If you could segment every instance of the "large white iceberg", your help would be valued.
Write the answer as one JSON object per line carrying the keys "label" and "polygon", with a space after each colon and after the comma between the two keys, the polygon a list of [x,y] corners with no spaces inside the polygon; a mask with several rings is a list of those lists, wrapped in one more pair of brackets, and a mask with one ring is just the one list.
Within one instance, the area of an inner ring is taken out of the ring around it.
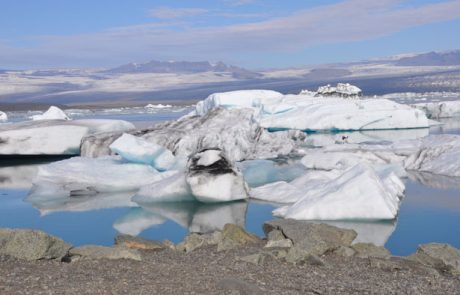
{"label": "large white iceberg", "polygon": [[400,199],[403,195],[404,185],[397,176],[392,173],[381,179],[373,169],[367,165],[359,164],[347,171],[339,177],[325,184],[320,188],[310,191],[304,191],[303,197],[293,204],[276,209],[273,213],[276,216],[287,218],[303,220],[365,220],[370,219],[375,220],[394,219],[397,215],[399,208]]}
{"label": "large white iceberg", "polygon": [[109,192],[132,191],[137,190],[141,187],[171,175],[169,172],[161,173],[152,167],[147,165],[131,163],[127,163],[120,157],[112,156],[95,159],[91,158],[77,157],[42,166],[39,168],[37,176],[33,181],[33,187],[29,195],[28,200],[54,197],[59,198],[72,196],[76,197],[81,196],[96,195],[99,193]]}
{"label": "large white iceberg", "polygon": [[[228,159],[233,162],[249,159],[255,159],[274,158],[280,155],[286,155],[296,150],[296,141],[305,138],[305,134],[299,131],[288,131],[271,133],[258,126],[254,119],[253,109],[227,109],[219,108],[211,111],[204,116],[187,116],[175,121],[157,124],[150,128],[129,133],[161,146],[173,152],[176,157],[187,157],[201,150],[208,148],[218,148],[224,151]],[[109,147],[111,143],[120,137],[122,133],[107,133],[96,135],[88,136],[83,139],[81,152],[83,156],[94,157],[111,154]]]}
{"label": "large white iceberg", "polygon": [[6,113],[1,111],[0,112],[0,122],[4,122],[8,120],[8,117]]}
{"label": "large white iceberg", "polygon": [[142,138],[134,136],[130,134],[125,133],[110,145],[110,149],[114,152],[120,155],[125,159],[131,162],[138,163],[142,163],[150,165],[161,171],[169,170],[171,168],[176,164],[176,160],[172,152],[152,142],[149,142]]}
{"label": "large white iceberg", "polygon": [[131,130],[135,128],[133,124],[125,121],[115,120],[99,120],[49,121],[33,121],[0,126],[0,155],[76,155],[80,153],[80,146],[83,137],[92,134],[111,131],[116,131],[121,132]]}
{"label": "large white iceberg", "polygon": [[334,130],[371,130],[392,129],[425,128],[429,127],[429,122],[423,111],[385,99],[371,99],[349,100],[338,96],[324,97],[317,97],[311,94],[289,95],[281,95],[275,92],[259,90],[255,91],[243,91],[213,94],[197,104],[195,114],[203,116],[216,107],[230,108],[248,108],[254,110],[254,119],[263,127],[269,129],[291,129],[317,131]]}
{"label": "large white iceberg", "polygon": [[32,120],[36,121],[37,120],[70,120],[66,113],[59,108],[55,106],[51,106],[45,113],[37,115],[32,116]]}

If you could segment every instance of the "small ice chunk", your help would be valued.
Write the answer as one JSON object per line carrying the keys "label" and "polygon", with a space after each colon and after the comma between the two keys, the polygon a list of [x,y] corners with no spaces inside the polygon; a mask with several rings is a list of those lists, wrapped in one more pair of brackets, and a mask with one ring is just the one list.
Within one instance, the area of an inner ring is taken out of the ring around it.
{"label": "small ice chunk", "polygon": [[152,166],[161,171],[168,170],[174,166],[176,162],[175,158],[171,151],[163,147],[152,142],[149,142],[142,138],[134,136],[130,134],[125,133],[111,144],[110,148],[113,152],[118,154],[128,161],[136,163],[144,163]]}
{"label": "small ice chunk", "polygon": [[323,185],[321,189],[309,191],[304,191],[303,197],[293,205],[287,206],[274,210],[274,215],[279,217],[303,220],[334,220],[367,219],[377,220],[394,219],[398,213],[400,200],[404,189],[404,185],[394,174],[390,174],[388,178],[382,180],[370,166],[362,164],[358,164],[344,173],[339,177]]}
{"label": "small ice chunk", "polygon": [[36,115],[32,116],[32,120],[36,121],[39,120],[70,120],[66,113],[59,108],[55,106],[51,106],[45,113],[38,115]]}
{"label": "small ice chunk", "polygon": [[[186,181],[189,185],[193,195],[201,202],[219,202],[239,200],[248,198],[248,187],[239,169],[229,162],[221,150],[209,149],[197,153],[190,158],[187,167]],[[208,161],[208,159],[214,160],[216,156],[216,151],[219,151],[219,159],[216,161]],[[200,162],[207,164],[213,162],[209,165],[200,165]]]}
{"label": "small ice chunk", "polygon": [[161,104],[148,104],[143,108],[150,109],[161,109],[170,108],[173,106],[168,104],[164,105],[160,103]]}
{"label": "small ice chunk", "polygon": [[8,117],[6,113],[1,111],[0,112],[0,122],[6,122],[8,119]]}

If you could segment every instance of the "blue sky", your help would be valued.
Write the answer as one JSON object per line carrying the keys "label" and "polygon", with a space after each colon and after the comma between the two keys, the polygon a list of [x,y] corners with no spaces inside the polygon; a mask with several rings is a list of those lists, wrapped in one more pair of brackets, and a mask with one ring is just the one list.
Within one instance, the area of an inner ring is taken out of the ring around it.
{"label": "blue sky", "polygon": [[179,1],[115,0],[0,0],[0,68],[110,67],[134,61],[141,62],[153,59],[162,60],[199,60],[222,61],[251,68],[291,67],[303,65],[353,61],[410,52],[440,51],[460,48],[460,0],[382,0],[378,1],[360,0],[323,1],[235,0],[185,0]]}

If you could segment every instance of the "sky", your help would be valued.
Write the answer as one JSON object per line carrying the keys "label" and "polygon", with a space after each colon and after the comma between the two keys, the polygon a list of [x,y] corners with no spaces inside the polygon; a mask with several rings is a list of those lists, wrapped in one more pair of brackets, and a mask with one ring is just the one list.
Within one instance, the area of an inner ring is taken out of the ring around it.
{"label": "sky", "polygon": [[222,61],[252,69],[286,68],[306,65],[356,61],[405,53],[415,53],[460,49],[460,0],[322,0],[168,0],[0,0],[0,69],[79,68],[112,67],[131,62],[144,62],[152,60]]}

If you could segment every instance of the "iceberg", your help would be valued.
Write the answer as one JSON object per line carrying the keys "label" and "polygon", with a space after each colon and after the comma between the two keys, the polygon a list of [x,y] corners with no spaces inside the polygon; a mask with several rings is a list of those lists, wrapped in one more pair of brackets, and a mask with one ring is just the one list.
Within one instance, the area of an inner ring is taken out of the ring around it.
{"label": "iceberg", "polygon": [[148,104],[143,108],[150,109],[159,109],[172,108],[172,105],[166,104],[167,105],[159,104]]}
{"label": "iceberg", "polygon": [[76,120],[72,121],[56,120],[44,120],[42,121],[32,121],[0,126],[0,155],[78,155],[80,152],[80,146],[83,137],[92,134],[111,131],[116,131],[120,132],[135,129],[134,125],[126,121],[112,120]]}
{"label": "iceberg", "polygon": [[6,122],[8,119],[8,117],[6,113],[1,111],[0,112],[0,122]]}
{"label": "iceberg", "polygon": [[[174,121],[157,124],[150,128],[128,133],[159,145],[171,151],[176,157],[187,157],[201,150],[208,148],[218,148],[224,151],[228,159],[233,162],[251,159],[275,158],[280,155],[287,155],[297,150],[297,143],[307,136],[301,131],[288,131],[271,133],[259,127],[253,119],[253,111],[249,109],[227,109],[219,108],[211,111],[204,116],[186,116]],[[81,152],[82,156],[95,157],[113,154],[108,147],[123,134],[114,132],[88,136],[83,139]]]}
{"label": "iceberg", "polygon": [[352,85],[348,83],[339,83],[334,87],[330,85],[320,86],[316,92],[315,96],[337,96],[347,98],[358,98],[363,95],[362,94],[362,90],[356,86]]}
{"label": "iceberg", "polygon": [[460,101],[447,101],[435,102],[421,103],[413,104],[414,107],[423,111],[424,111],[428,118],[437,119],[441,118],[460,117]]}
{"label": "iceberg", "polygon": [[400,198],[402,198],[405,187],[398,177],[391,173],[382,180],[370,166],[362,164],[358,164],[341,175],[337,178],[323,185],[318,189],[309,191],[305,190],[301,199],[293,204],[279,208],[273,211],[274,216],[302,220],[381,220],[394,219],[397,215],[399,208]]}
{"label": "iceberg", "polygon": [[176,163],[175,157],[172,152],[152,142],[149,142],[142,138],[134,136],[130,134],[124,133],[121,137],[114,141],[109,147],[111,151],[121,156],[128,161],[136,163],[142,163],[151,165],[160,171],[170,170]]}
{"label": "iceberg", "polygon": [[137,190],[141,187],[171,175],[171,172],[160,173],[151,166],[124,162],[121,157],[113,156],[95,159],[80,157],[75,157],[67,160],[56,162],[46,165],[40,167],[37,175],[33,181],[33,186],[27,199],[32,202],[37,199],[48,198],[78,197],[87,196],[94,196],[100,193],[120,192]]}
{"label": "iceberg", "polygon": [[237,167],[231,164],[222,151],[218,149],[206,149],[192,156],[188,162],[186,176],[186,181],[189,186],[192,193],[198,201],[207,203],[232,201],[244,199],[248,199],[248,188],[242,174]]}
{"label": "iceberg", "polygon": [[279,181],[290,181],[304,174],[306,169],[301,163],[296,162],[278,163],[274,161],[270,160],[250,160],[246,161],[235,163],[242,172],[245,180],[250,187],[255,187],[274,182]]}
{"label": "iceberg", "polygon": [[35,115],[31,117],[33,121],[42,120],[70,120],[66,113],[59,108],[55,106],[51,106],[45,113],[39,115]]}
{"label": "iceberg", "polygon": [[170,176],[151,183],[145,186],[141,187],[137,194],[131,199],[135,202],[145,204],[159,202],[175,202],[192,201],[196,201],[186,180],[185,172],[178,171]]}
{"label": "iceberg", "polygon": [[202,116],[206,114],[210,111],[219,107],[228,108],[259,108],[267,104],[279,104],[283,96],[281,93],[270,90],[240,90],[236,91],[233,91],[221,93],[213,93],[204,100],[197,103],[195,111],[195,114]]}
{"label": "iceberg", "polygon": [[460,177],[460,136],[456,135],[431,135],[420,140],[420,146],[418,151],[407,158],[404,163],[406,169],[422,172],[428,172],[434,174],[455,177]]}

